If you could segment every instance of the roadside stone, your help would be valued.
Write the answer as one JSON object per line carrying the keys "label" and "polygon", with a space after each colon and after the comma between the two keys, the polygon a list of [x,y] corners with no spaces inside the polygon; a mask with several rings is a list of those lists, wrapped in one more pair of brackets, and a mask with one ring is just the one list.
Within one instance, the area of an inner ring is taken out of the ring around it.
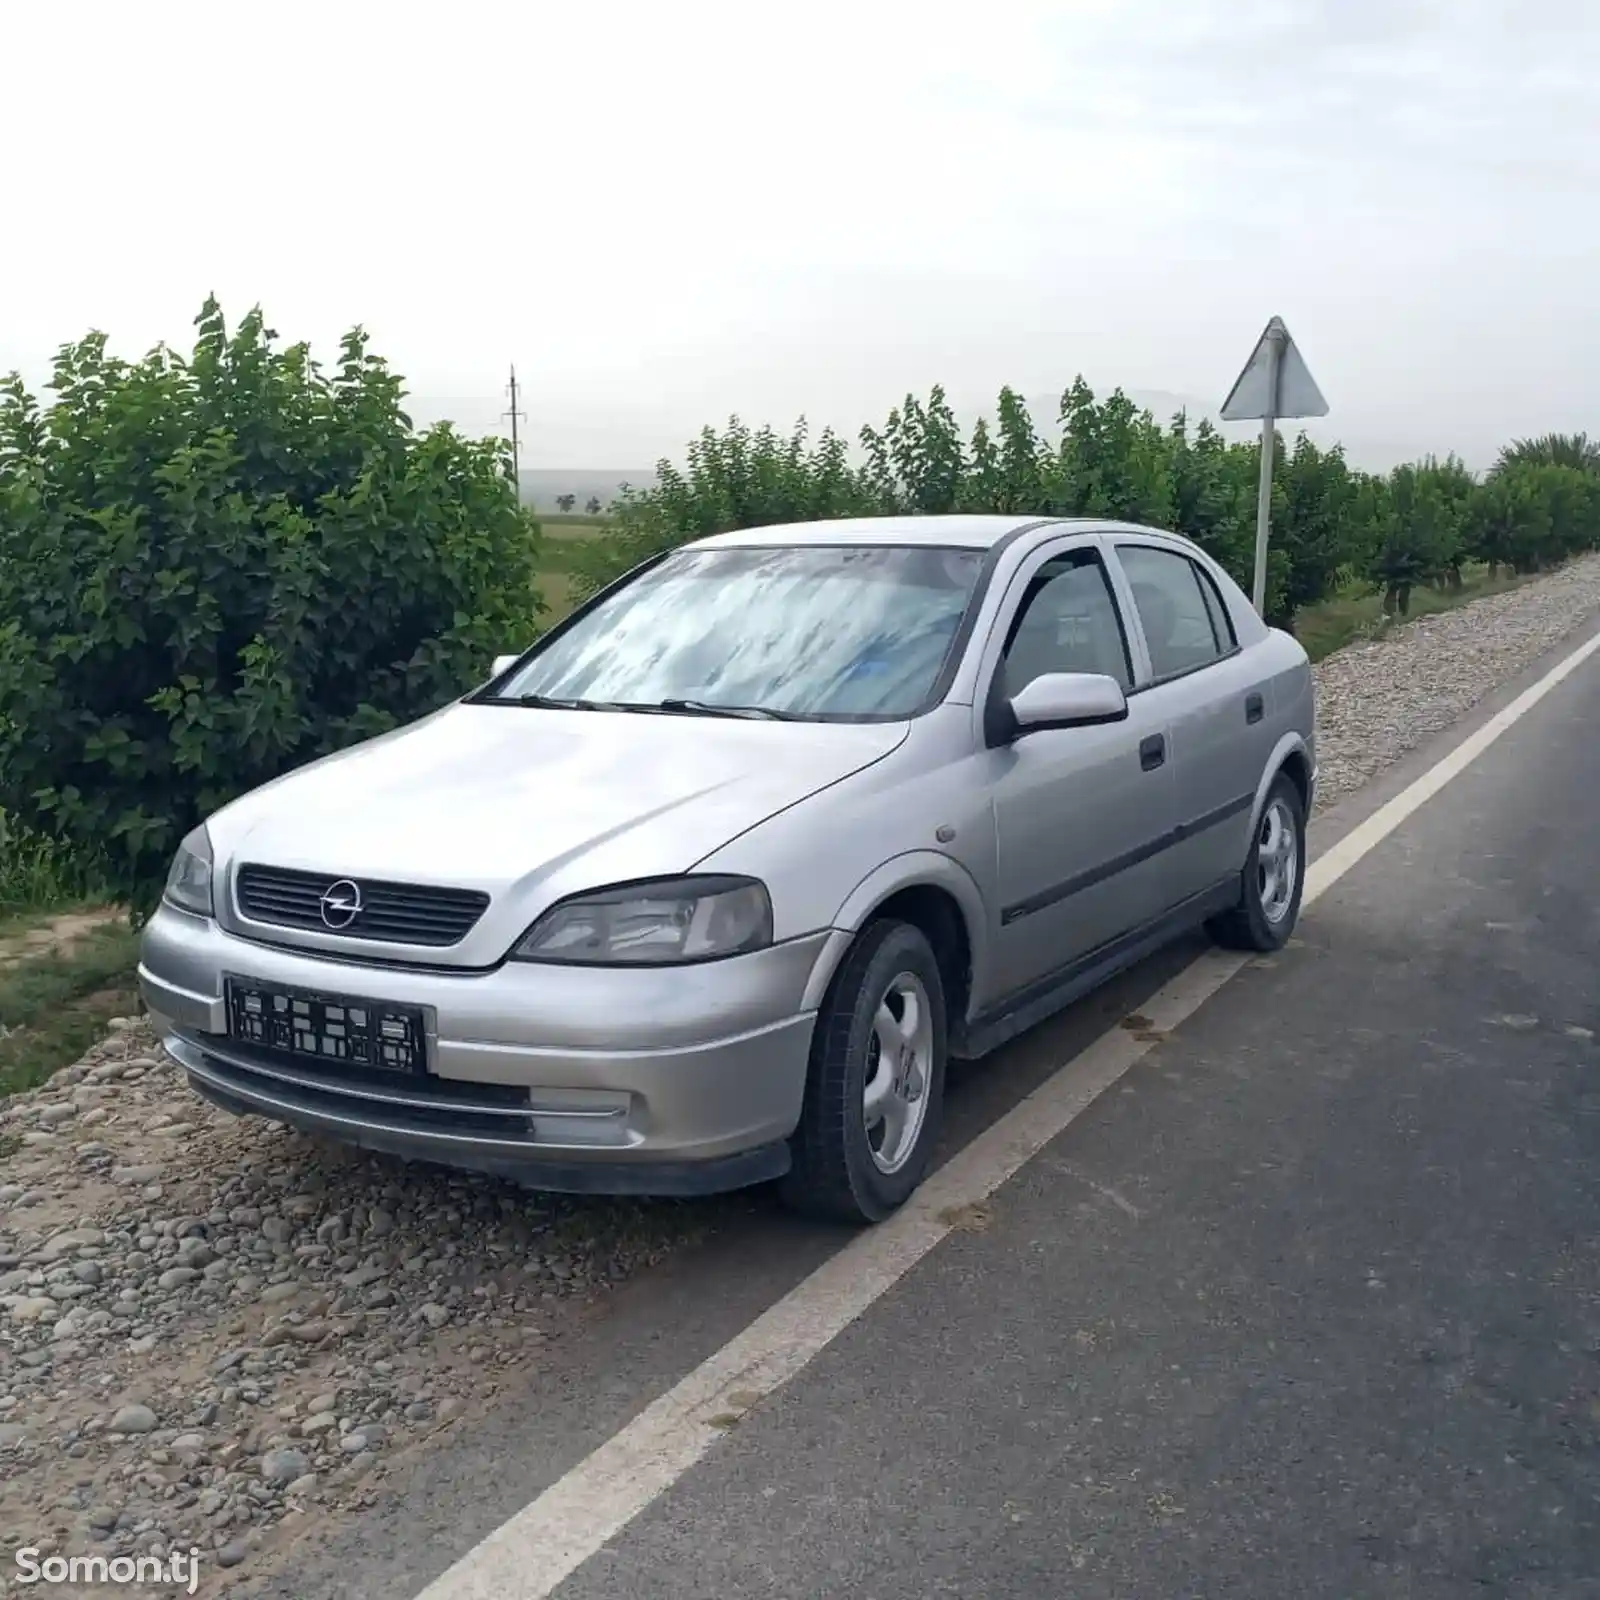
{"label": "roadside stone", "polygon": [[165,1290],[187,1286],[197,1280],[201,1274],[196,1268],[184,1266],[178,1266],[166,1270],[158,1278],[158,1287]]}
{"label": "roadside stone", "polygon": [[36,1252],[36,1259],[48,1263],[56,1262],[84,1247],[94,1247],[104,1244],[105,1236],[102,1230],[95,1228],[80,1228],[66,1231],[53,1236]]}
{"label": "roadside stone", "polygon": [[55,1314],[59,1309],[56,1302],[50,1298],[37,1296],[21,1299],[12,1303],[9,1309],[9,1314],[12,1320],[21,1323],[36,1322]]}
{"label": "roadside stone", "polygon": [[110,1176],[114,1183],[129,1185],[141,1185],[150,1183],[160,1179],[165,1169],[162,1164],[138,1164],[140,1165],[114,1167]]}
{"label": "roadside stone", "polygon": [[261,1459],[260,1469],[262,1481],[275,1488],[281,1488],[310,1472],[310,1461],[301,1451],[290,1448],[280,1448],[266,1452]]}
{"label": "roadside stone", "polygon": [[116,1412],[108,1425],[108,1432],[120,1434],[146,1434],[155,1430],[158,1425],[158,1418],[153,1410],[142,1404],[131,1404],[123,1407]]}
{"label": "roadside stone", "polygon": [[268,1330],[261,1341],[265,1347],[273,1347],[290,1342],[309,1344],[318,1343],[334,1331],[332,1324],[325,1320],[316,1319],[299,1323],[281,1323]]}
{"label": "roadside stone", "polygon": [[232,1540],[215,1550],[213,1558],[220,1568],[231,1568],[241,1565],[249,1556],[249,1546],[242,1540]]}

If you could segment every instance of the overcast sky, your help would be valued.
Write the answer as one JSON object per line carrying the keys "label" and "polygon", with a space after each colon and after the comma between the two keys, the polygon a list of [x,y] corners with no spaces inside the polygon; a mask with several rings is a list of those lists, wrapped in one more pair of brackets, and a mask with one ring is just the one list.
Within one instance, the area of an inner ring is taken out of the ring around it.
{"label": "overcast sky", "polygon": [[0,254],[0,364],[41,381],[54,348],[96,326],[131,356],[162,339],[185,345],[200,301],[215,289],[233,319],[258,301],[285,338],[310,337],[330,359],[340,330],[359,321],[411,382],[418,416],[453,415],[475,431],[496,425],[508,362],[516,361],[531,425],[525,465],[637,468],[729,412],[787,425],[799,412],[853,431],[908,391],[943,381],[961,405],[982,406],[1004,382],[1030,395],[1057,392],[1081,370],[1092,383],[1221,399],[1270,314],[1284,316],[1333,409],[1320,433],[1346,437],[1358,457],[1455,448],[1481,465],[1507,435],[1600,428],[1600,5],[1586,0],[902,0],[361,3],[0,0],[0,101],[7,127]]}

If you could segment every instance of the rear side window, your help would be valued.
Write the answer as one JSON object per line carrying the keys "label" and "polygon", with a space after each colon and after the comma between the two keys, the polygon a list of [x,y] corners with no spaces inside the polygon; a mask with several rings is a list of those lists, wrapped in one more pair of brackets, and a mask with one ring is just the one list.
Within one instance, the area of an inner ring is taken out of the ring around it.
{"label": "rear side window", "polygon": [[1156,680],[1178,675],[1209,665],[1236,647],[1232,629],[1216,589],[1195,562],[1176,552],[1150,546],[1119,545],[1118,554],[1130,583],[1151,658],[1152,673]]}

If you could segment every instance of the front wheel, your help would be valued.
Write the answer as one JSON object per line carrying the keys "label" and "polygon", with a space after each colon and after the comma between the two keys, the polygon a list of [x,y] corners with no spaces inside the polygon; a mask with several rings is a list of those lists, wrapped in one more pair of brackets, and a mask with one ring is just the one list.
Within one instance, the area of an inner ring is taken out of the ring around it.
{"label": "front wheel", "polygon": [[846,956],[817,1017],[803,1110],[792,1144],[792,1166],[782,1185],[783,1198],[790,1207],[818,1217],[855,1224],[881,1221],[906,1201],[926,1175],[941,1122],[946,1055],[945,997],[937,961],[925,936],[910,924],[886,921],[869,925]]}
{"label": "front wheel", "polygon": [[1288,940],[1296,924],[1303,892],[1305,856],[1305,815],[1299,791],[1289,776],[1280,773],[1273,782],[1256,828],[1242,876],[1240,902],[1207,924],[1215,940],[1228,948],[1265,952],[1279,950]]}

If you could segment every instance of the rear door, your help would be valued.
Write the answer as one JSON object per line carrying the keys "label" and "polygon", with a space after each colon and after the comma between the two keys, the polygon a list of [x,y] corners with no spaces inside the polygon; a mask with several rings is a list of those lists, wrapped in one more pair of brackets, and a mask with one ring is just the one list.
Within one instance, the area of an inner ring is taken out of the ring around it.
{"label": "rear door", "polygon": [[[987,787],[992,797],[998,846],[995,924],[991,929],[996,995],[1009,995],[1060,973],[1099,947],[1158,915],[1162,903],[1161,867],[1151,859],[1176,820],[1163,709],[1158,700],[1134,698],[1126,721],[1103,725],[1029,732],[1007,746],[982,751]],[[1097,538],[1078,538],[1052,541],[1024,563],[1012,581],[988,645],[978,684],[1009,696],[1046,672],[1095,672],[1114,676],[1127,691],[1134,682],[1127,627]],[[980,728],[985,694],[980,692],[974,716]]]}
{"label": "rear door", "polygon": [[1248,851],[1250,818],[1257,783],[1270,753],[1269,684],[1262,680],[1253,655],[1241,650],[1221,594],[1203,565],[1174,545],[1125,536],[1113,540],[1122,590],[1137,622],[1145,659],[1133,699],[1150,701],[1169,730],[1178,835],[1166,854],[1166,888],[1169,905],[1202,892],[1239,873]]}

